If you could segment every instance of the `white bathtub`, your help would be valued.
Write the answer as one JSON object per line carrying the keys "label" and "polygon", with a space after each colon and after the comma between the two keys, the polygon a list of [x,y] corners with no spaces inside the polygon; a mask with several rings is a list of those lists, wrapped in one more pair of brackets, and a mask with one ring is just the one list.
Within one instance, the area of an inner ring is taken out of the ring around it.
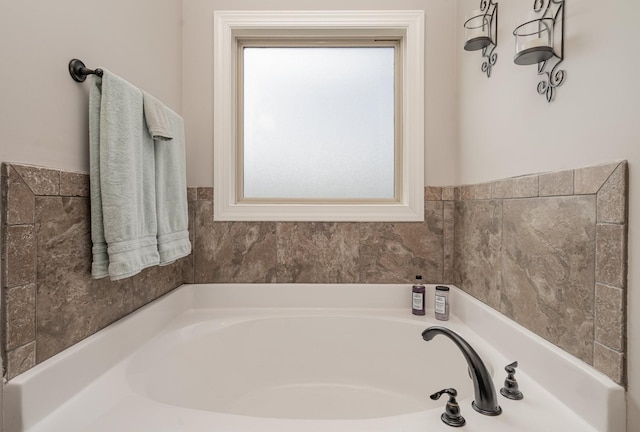
{"label": "white bathtub", "polygon": [[[386,431],[452,431],[440,420],[447,398],[432,402],[428,394],[451,386],[457,389],[462,413],[468,424],[460,429],[478,432],[568,432],[625,432],[624,390],[598,372],[454,288],[451,296],[453,317],[447,322],[436,321],[430,309],[425,318],[410,315],[410,287],[397,285],[256,285],[186,285],[9,382],[5,389],[5,420],[8,432],[80,431],[84,432],[311,431],[323,432]],[[432,325],[445,325],[460,334],[476,349],[492,373],[496,392],[503,386],[504,366],[518,359],[517,377],[525,397],[521,402],[497,396],[504,413],[495,417],[484,416],[471,409],[474,392],[463,356],[453,342],[441,335],[424,342],[420,332]]]}

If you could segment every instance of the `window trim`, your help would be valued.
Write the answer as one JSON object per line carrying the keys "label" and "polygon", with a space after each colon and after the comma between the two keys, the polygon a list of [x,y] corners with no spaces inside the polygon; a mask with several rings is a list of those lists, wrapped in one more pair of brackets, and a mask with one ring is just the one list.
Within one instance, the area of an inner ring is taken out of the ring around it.
{"label": "window trim", "polygon": [[[215,11],[214,16],[214,179],[215,196],[214,220],[257,221],[424,221],[424,13],[420,11]],[[236,143],[236,127],[240,108],[236,100],[238,45],[240,41],[253,38],[280,38],[381,38],[400,39],[402,70],[400,99],[403,123],[399,132],[402,138],[402,193],[395,202],[299,202],[256,202],[252,200],[238,201],[237,186],[238,153]]]}

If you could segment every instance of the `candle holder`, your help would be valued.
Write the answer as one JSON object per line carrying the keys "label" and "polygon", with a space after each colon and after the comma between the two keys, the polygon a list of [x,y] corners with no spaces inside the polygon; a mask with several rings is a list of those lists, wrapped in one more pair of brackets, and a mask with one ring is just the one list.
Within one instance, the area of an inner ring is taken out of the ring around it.
{"label": "candle holder", "polygon": [[535,0],[533,11],[525,18],[524,22],[516,27],[513,33],[515,37],[515,50],[514,63],[518,65],[527,65],[538,64],[538,75],[544,75],[543,80],[538,83],[537,90],[539,94],[545,95],[548,102],[553,101],[555,94],[555,89],[564,83],[566,72],[558,68],[564,57],[564,0]]}
{"label": "candle holder", "polygon": [[482,56],[484,60],[480,69],[487,74],[487,78],[491,76],[491,70],[497,61],[497,53],[494,52],[497,45],[498,4],[491,0],[481,0],[480,5],[480,9],[473,11],[464,24],[465,34],[465,40],[464,49],[467,51],[473,51],[482,50]]}

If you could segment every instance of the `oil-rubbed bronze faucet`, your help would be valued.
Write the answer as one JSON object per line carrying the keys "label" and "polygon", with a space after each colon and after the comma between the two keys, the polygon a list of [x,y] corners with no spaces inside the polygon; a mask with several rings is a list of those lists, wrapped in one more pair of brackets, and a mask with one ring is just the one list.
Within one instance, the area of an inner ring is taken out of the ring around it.
{"label": "oil-rubbed bronze faucet", "polygon": [[441,420],[446,424],[453,427],[459,427],[463,426],[467,422],[464,418],[460,413],[460,409],[458,404],[456,400],[457,392],[454,388],[447,388],[449,389],[444,389],[429,396],[432,400],[436,400],[440,398],[441,395],[445,393],[449,395],[449,399],[447,403],[445,408],[445,412],[441,416]]}
{"label": "oil-rubbed bronze faucet", "polygon": [[438,326],[432,326],[423,331],[422,336],[425,341],[429,341],[438,334],[442,334],[452,340],[462,352],[467,362],[471,377],[474,385],[475,399],[472,405],[474,409],[484,415],[495,416],[501,414],[502,410],[498,404],[495,389],[493,385],[492,378],[482,360],[475,350],[459,335],[453,331],[447,328]]}

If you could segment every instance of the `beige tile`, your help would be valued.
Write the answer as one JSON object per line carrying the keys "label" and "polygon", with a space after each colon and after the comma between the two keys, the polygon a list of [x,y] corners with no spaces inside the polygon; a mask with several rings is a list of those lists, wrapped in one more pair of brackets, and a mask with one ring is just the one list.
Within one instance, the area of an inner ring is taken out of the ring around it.
{"label": "beige tile", "polygon": [[6,349],[11,350],[31,342],[35,340],[35,283],[12,288],[6,290],[5,306],[6,328]]}
{"label": "beige tile", "polygon": [[623,353],[613,350],[597,342],[596,341],[594,348],[594,363],[593,361],[594,368],[603,373],[617,383],[624,385],[625,377],[625,361]]}
{"label": "beige tile", "polygon": [[182,266],[182,284],[192,284],[196,283],[195,280],[195,276],[194,257],[193,253],[179,260]]}
{"label": "beige tile", "polygon": [[87,174],[73,172],[61,171],[60,174],[60,195],[64,196],[68,196],[89,197],[89,175]]}
{"label": "beige tile", "polygon": [[[216,240],[213,244],[213,262],[209,263],[212,280],[206,282],[245,283],[263,283],[276,282],[276,222],[213,222],[211,235]],[[197,265],[202,266],[202,262],[198,261]],[[196,268],[196,276],[200,269]]]}
{"label": "beige tile", "polygon": [[207,200],[195,201],[194,273],[195,283],[263,283],[276,281],[276,224],[272,222],[213,222],[213,201]]}
{"label": "beige tile", "polygon": [[213,201],[198,201],[194,203],[195,215],[193,252],[194,258],[194,277],[195,283],[205,283],[214,281],[214,248],[218,240],[215,236],[213,216]]}
{"label": "beige tile", "polygon": [[103,279],[99,282],[91,285],[87,284],[73,286],[65,282],[55,289],[38,286],[38,305],[36,313],[36,324],[37,362],[40,363],[56,354],[61,352],[125,316],[132,311],[131,286],[130,279],[114,282]]}
{"label": "beige tile", "polygon": [[472,185],[464,185],[457,188],[459,191],[459,196],[461,201],[473,200],[476,199],[475,192],[476,192],[476,188]]}
{"label": "beige tile", "polygon": [[36,363],[36,342],[32,342],[28,344],[7,352],[7,379],[10,380],[33,367]]}
{"label": "beige tile", "polygon": [[598,223],[616,223],[621,224],[626,222],[626,208],[627,186],[626,182],[627,176],[626,170],[627,164],[622,162],[615,170],[600,189],[597,195],[598,203]]}
{"label": "beige tile", "polygon": [[187,198],[188,202],[195,201],[197,200],[197,188],[195,187],[188,187],[187,190]]}
{"label": "beige tile", "polygon": [[530,198],[539,196],[539,175],[532,175],[526,176],[513,178],[513,198]]}
{"label": "beige tile", "polygon": [[443,276],[443,202],[425,202],[425,222],[389,223],[360,223],[361,238],[360,243],[360,283],[405,283],[412,282],[419,273],[426,283],[441,283]]}
{"label": "beige tile", "polygon": [[357,223],[331,223],[315,222],[295,223],[277,223],[277,279],[279,283],[359,283],[359,228]]}
{"label": "beige tile", "polygon": [[212,187],[198,187],[197,190],[197,199],[200,200],[208,200],[212,201],[214,196]]}
{"label": "beige tile", "polygon": [[437,201],[442,200],[442,188],[438,187],[426,186],[424,189],[424,200],[427,201]]}
{"label": "beige tile", "polygon": [[213,202],[206,200],[196,202],[195,217],[194,277],[196,283],[261,283],[276,282],[276,222],[214,222],[212,217],[213,211]]}
{"label": "beige tile", "polygon": [[597,224],[596,251],[596,282],[616,287],[623,288],[626,286],[626,230],[625,225]]}
{"label": "beige tile", "polygon": [[130,278],[115,282],[110,281],[106,278],[95,280],[91,278],[91,252],[89,202],[88,198],[78,197],[40,196],[36,198],[37,258],[37,292],[36,325],[37,363],[41,362],[76,343],[124,316],[132,311],[132,290]]}
{"label": "beige tile", "polygon": [[480,184],[465,185],[461,187],[461,200],[476,200],[491,199],[491,183],[482,183]]}
{"label": "beige tile", "polygon": [[[195,218],[197,201],[193,200],[188,200],[188,224],[189,238],[192,248],[191,254],[185,257],[180,260],[182,264],[183,283],[195,283],[195,279],[194,266],[196,242],[195,241]],[[195,188],[191,188],[195,192]],[[196,196],[194,192],[194,197]]]}
{"label": "beige tile", "polygon": [[455,285],[492,307],[498,308],[500,296],[500,253],[502,245],[502,200],[483,200],[481,201],[466,201],[456,202],[455,211],[454,256],[454,271]]}
{"label": "beige tile", "polygon": [[592,363],[593,347],[593,332],[595,236],[595,196],[579,196],[508,200],[504,202],[503,244],[501,265],[502,285],[500,303],[498,310],[522,325],[588,363]]}
{"label": "beige tile", "polygon": [[464,187],[462,186],[458,186],[454,187],[454,200],[457,201],[462,201],[463,199],[464,192],[463,191]]}
{"label": "beige tile", "polygon": [[499,198],[504,199],[513,198],[514,194],[514,179],[507,179],[493,182],[490,184],[491,188],[491,198]]}
{"label": "beige tile", "polygon": [[6,220],[8,225],[23,224],[32,224],[34,220],[35,197],[28,186],[11,166],[7,166],[6,187],[7,188],[6,195],[7,199],[6,204]]}
{"label": "beige tile", "polygon": [[455,200],[455,196],[454,192],[455,188],[451,186],[447,186],[449,187],[443,187],[442,190],[442,200],[448,201],[452,201]]}
{"label": "beige tile", "polygon": [[606,164],[582,168],[574,170],[574,194],[594,194],[598,192],[602,186],[619,164],[617,162],[612,164]]}
{"label": "beige tile", "polygon": [[573,194],[574,178],[573,170],[566,170],[568,171],[563,171],[541,174],[539,176],[539,196],[564,196]]}
{"label": "beige tile", "polygon": [[149,303],[166,294],[179,286],[183,283],[182,268],[182,263],[178,261],[165,266],[155,266],[145,269],[140,273],[131,278],[133,287],[133,309],[136,309]]}
{"label": "beige tile", "polygon": [[60,171],[33,166],[21,165],[13,165],[18,174],[19,174],[35,195],[58,195],[60,190]]}
{"label": "beige tile", "polygon": [[443,234],[443,279],[441,283],[448,284],[454,284],[454,253],[455,213],[455,202],[444,202],[444,212],[443,225],[444,229]]}
{"label": "beige tile", "polygon": [[474,185],[475,191],[474,193],[475,199],[490,199],[491,197],[491,189],[492,183],[482,183],[480,184]]}
{"label": "beige tile", "polygon": [[36,281],[36,251],[35,232],[34,225],[13,225],[6,228],[6,286],[11,287],[29,284]]}
{"label": "beige tile", "polygon": [[596,284],[595,319],[596,324],[595,333],[595,340],[601,344],[617,351],[623,351],[625,346],[624,342],[625,326],[625,322],[624,289],[612,287],[600,284]]}

